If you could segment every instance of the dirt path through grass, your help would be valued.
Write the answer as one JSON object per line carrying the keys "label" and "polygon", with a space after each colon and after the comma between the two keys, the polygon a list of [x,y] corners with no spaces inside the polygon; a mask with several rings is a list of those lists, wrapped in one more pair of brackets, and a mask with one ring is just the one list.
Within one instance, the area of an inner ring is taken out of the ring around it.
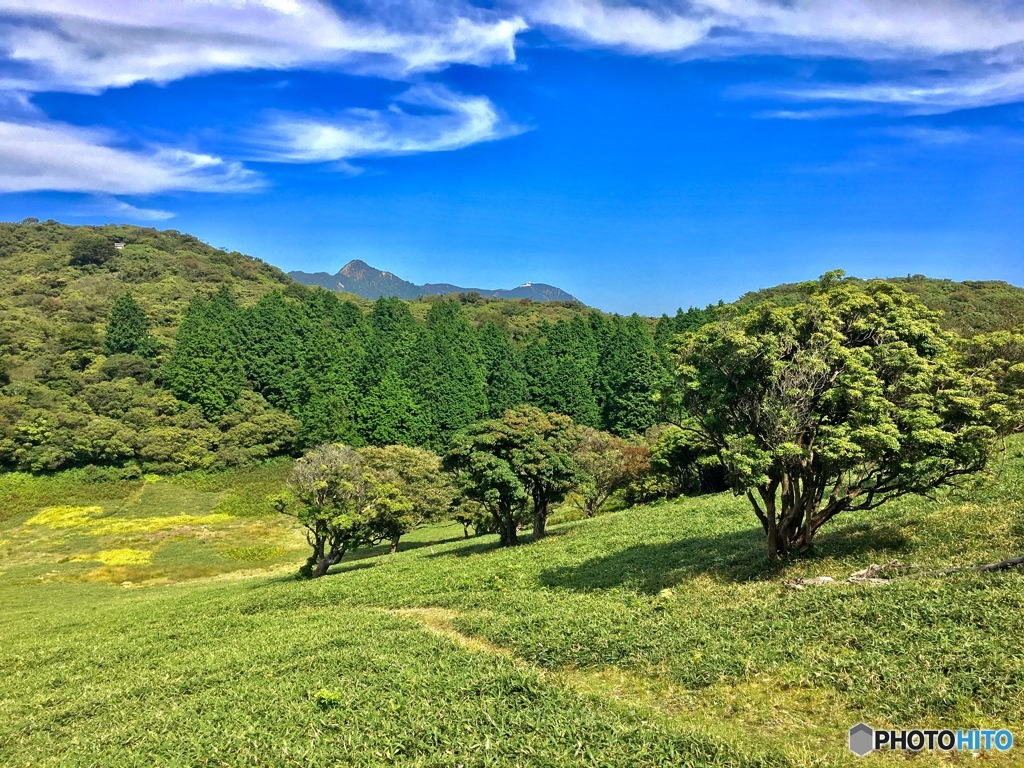
{"label": "dirt path through grass", "polygon": [[[720,739],[744,750],[756,751],[773,742],[798,766],[863,766],[867,768],[891,764],[893,755],[877,754],[862,759],[834,747],[844,743],[846,728],[859,720],[857,713],[845,707],[839,696],[823,689],[788,686],[763,674],[742,682],[716,684],[700,690],[689,689],[661,676],[644,676],[613,667],[582,670],[565,667],[552,671],[516,656],[512,650],[459,630],[454,624],[463,612],[439,607],[381,609],[389,615],[410,619],[432,634],[452,641],[470,653],[498,656],[513,663],[516,668],[562,687],[572,694],[599,698],[607,703],[647,715],[666,718],[676,726],[706,738]],[[938,753],[914,756],[915,765],[923,768],[942,767],[963,764],[963,755]],[[1024,764],[1012,755],[987,754],[985,765],[1008,767]]]}

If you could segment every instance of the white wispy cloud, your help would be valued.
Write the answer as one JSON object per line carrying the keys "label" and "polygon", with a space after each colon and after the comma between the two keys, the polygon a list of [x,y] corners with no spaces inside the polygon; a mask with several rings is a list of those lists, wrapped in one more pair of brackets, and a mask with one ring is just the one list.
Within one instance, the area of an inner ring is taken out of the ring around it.
{"label": "white wispy cloud", "polygon": [[[596,0],[523,0],[519,8],[530,24],[574,38],[580,44],[686,58],[717,58],[757,53],[805,57],[842,57],[877,63],[880,72],[869,83],[778,89],[776,95],[796,100],[831,101],[879,105],[911,112],[940,112],[1024,100],[1024,6],[1016,0],[776,0],[670,0],[663,2]],[[774,115],[788,119],[821,118],[827,113],[779,109]]]}
{"label": "white wispy cloud", "polygon": [[377,12],[347,18],[318,0],[197,0],[162,3],[139,0],[0,0],[0,53],[6,61],[0,72],[0,87],[29,91],[52,90],[94,92],[144,81],[164,83],[192,75],[249,69],[285,69],[334,66],[394,76],[439,69],[458,63],[485,65],[515,60],[514,38],[526,26],[520,17],[450,3],[421,1],[404,4],[403,13],[385,13],[386,5],[380,5]]}
{"label": "white wispy cloud", "polygon": [[[219,191],[258,188],[259,177],[239,163],[207,154],[164,147],[129,147],[113,134],[49,121],[32,102],[32,95],[45,91],[97,93],[142,82],[165,83],[202,74],[255,69],[292,70],[331,69],[416,82],[418,73],[436,72],[455,64],[492,65],[514,62],[518,35],[530,26],[577,46],[607,47],[630,54],[684,58],[720,58],[758,53],[797,57],[844,57],[868,62],[858,83],[805,81],[762,88],[777,103],[757,115],[765,118],[824,119],[882,109],[908,114],[929,114],[1024,100],[1024,4],[1019,0],[587,0],[502,0],[474,5],[474,0],[348,0],[342,7],[319,0],[187,0],[165,3],[135,0],[0,0],[0,192],[52,190],[111,195],[137,195],[186,190]],[[260,137],[260,159],[297,163],[333,162],[350,171],[358,158],[453,150],[520,132],[487,97],[461,94],[437,85],[418,85],[385,110],[348,110],[332,116],[279,115]],[[134,215],[160,218],[170,212],[140,208]]]}
{"label": "white wispy cloud", "polygon": [[988,51],[1024,41],[1024,18],[1018,5],[1000,0],[868,0],[795,0],[788,2],[773,0],[697,0],[694,5],[698,12],[710,14],[716,27],[736,35],[747,35],[791,51],[806,45],[827,44],[829,52],[851,55],[861,58]]}
{"label": "white wispy cloud", "polygon": [[160,209],[142,208],[117,199],[112,199],[107,207],[111,213],[129,221],[133,220],[146,221],[162,221],[174,218],[176,214],[173,212]]}
{"label": "white wispy cloud", "polygon": [[123,221],[163,221],[171,219],[176,216],[175,212],[159,209],[140,207],[114,197],[102,194],[98,194],[88,197],[86,201],[68,209],[68,215],[76,217],[94,217],[111,216]]}
{"label": "white wispy cloud", "polygon": [[963,65],[960,69],[920,72],[901,79],[891,79],[865,84],[833,84],[782,90],[779,94],[795,100],[865,103],[887,106],[918,114],[942,113],[961,109],[990,106],[1024,100],[1024,55],[1020,60],[1014,59],[990,63]]}
{"label": "white wispy cloud", "polygon": [[[107,133],[51,122],[31,104],[30,94],[46,91],[97,93],[142,82],[166,83],[195,75],[252,69],[294,70],[333,69],[400,79],[458,64],[491,65],[515,61],[515,36],[527,26],[517,14],[477,8],[464,0],[420,0],[347,4],[344,12],[319,0],[193,0],[165,3],[135,0],[0,0],[0,122],[0,192],[42,190],[137,194],[183,190],[219,191],[255,188],[257,176],[238,163],[207,155],[168,148],[128,150]],[[279,124],[282,159],[316,161],[332,152],[338,158],[451,149],[509,134],[510,130],[488,99],[456,96],[443,90],[412,89],[405,104],[439,110],[437,115],[350,112],[330,126],[299,118]],[[169,212],[139,209],[134,215],[161,218]]]}
{"label": "white wispy cloud", "polygon": [[588,43],[625,49],[643,53],[663,53],[688,49],[704,39],[711,28],[708,17],[697,13],[681,13],[628,5],[613,5],[591,0],[544,0],[540,2],[524,4],[522,9],[533,24],[562,32]]}
{"label": "white wispy cloud", "polygon": [[0,121],[0,192],[55,191],[128,195],[176,191],[230,192],[253,190],[261,185],[260,177],[240,164],[210,155],[165,147],[134,149],[119,147],[115,137],[108,133],[51,121],[32,123]]}
{"label": "white wispy cloud", "polygon": [[673,0],[666,2],[610,2],[606,0],[530,0],[519,7],[529,22],[542,26],[553,26],[594,44],[619,45],[647,51],[683,51],[703,44],[702,54],[716,48],[725,50],[778,48],[789,52],[810,50],[812,46],[827,45],[828,53],[844,53],[861,58],[882,57],[912,53],[943,54],[993,50],[1024,41],[1024,14],[1018,2],[997,0],[849,0]]}
{"label": "white wispy cloud", "polygon": [[261,159],[282,162],[345,162],[358,158],[455,150],[477,143],[499,139],[521,132],[522,128],[509,122],[488,98],[461,94],[440,86],[422,86],[412,87],[386,110],[351,109],[335,117],[321,119],[298,115],[282,115],[275,118],[261,140]]}

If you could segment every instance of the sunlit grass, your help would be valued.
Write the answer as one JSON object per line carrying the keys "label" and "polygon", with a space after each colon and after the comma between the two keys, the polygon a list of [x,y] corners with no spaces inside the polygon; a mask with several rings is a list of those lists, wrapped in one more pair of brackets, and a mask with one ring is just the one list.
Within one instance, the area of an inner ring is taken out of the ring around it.
{"label": "sunlit grass", "polygon": [[[262,512],[256,489],[271,489],[282,475],[230,475],[134,485],[116,499],[99,491],[94,504],[77,488],[64,506],[101,508],[85,525],[54,529],[26,523],[60,500],[35,490],[36,508],[23,508],[0,527],[0,669],[0,763],[15,765],[822,765],[892,765],[893,755],[857,760],[846,750],[846,729],[858,720],[894,727],[1006,727],[1024,734],[1024,577],[1019,571],[900,579],[881,585],[848,584],[843,579],[866,565],[894,560],[927,568],[992,562],[1024,551],[1024,445],[1018,438],[1005,465],[973,487],[934,500],[907,498],[868,516],[841,517],[821,533],[813,556],[779,566],[766,560],[763,535],[745,502],[728,494],[662,503],[554,526],[548,540],[500,550],[492,536],[464,540],[459,524],[426,527],[409,536],[396,556],[367,550],[313,583],[292,578],[306,551],[301,535],[283,518]],[[140,532],[86,533],[99,520],[171,520],[181,515],[227,515],[228,521]],[[920,755],[910,762],[921,767],[974,763],[968,756]],[[796,591],[787,580],[830,575],[836,583]],[[978,761],[995,767],[1020,764],[1018,751]],[[220,506],[229,498],[252,501],[238,516]],[[79,519],[65,510],[53,519]]]}

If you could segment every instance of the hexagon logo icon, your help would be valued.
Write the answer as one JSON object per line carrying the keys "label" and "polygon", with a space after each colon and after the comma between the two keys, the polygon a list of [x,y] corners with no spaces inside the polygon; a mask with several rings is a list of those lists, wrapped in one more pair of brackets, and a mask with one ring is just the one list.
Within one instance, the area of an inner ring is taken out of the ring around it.
{"label": "hexagon logo icon", "polygon": [[849,730],[849,748],[855,754],[862,757],[873,751],[873,728],[862,722],[852,726]]}

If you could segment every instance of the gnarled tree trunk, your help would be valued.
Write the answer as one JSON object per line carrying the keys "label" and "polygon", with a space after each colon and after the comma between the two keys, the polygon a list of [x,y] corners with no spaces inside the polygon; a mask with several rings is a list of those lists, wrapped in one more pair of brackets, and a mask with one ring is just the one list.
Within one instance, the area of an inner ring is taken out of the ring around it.
{"label": "gnarled tree trunk", "polygon": [[549,511],[549,498],[543,491],[538,484],[533,490],[532,494],[534,505],[533,528],[533,539],[537,540],[544,537],[546,533],[546,527]]}
{"label": "gnarled tree trunk", "polygon": [[512,509],[509,505],[499,503],[497,507],[491,509],[492,515],[499,534],[500,542],[502,546],[516,546],[518,543],[518,538],[517,525],[515,515]]}
{"label": "gnarled tree trunk", "polygon": [[311,578],[318,578],[326,574],[329,568],[341,561],[347,548],[343,546],[340,548],[332,547],[328,553],[317,560],[316,565],[311,575]]}
{"label": "gnarled tree trunk", "polygon": [[535,510],[533,524],[533,536],[534,540],[544,537],[546,533],[546,525],[548,514],[546,509],[542,510]]}
{"label": "gnarled tree trunk", "polygon": [[[871,509],[876,489],[866,489],[860,486],[863,477],[847,477],[845,473],[833,478],[810,458],[790,471],[782,472],[779,478],[757,488],[757,498],[750,490],[746,494],[766,533],[769,559],[778,560],[794,552],[803,553],[812,549],[815,534],[822,525],[841,512],[853,508],[854,500],[861,499],[858,508]],[[834,484],[830,495],[825,499],[826,488],[834,478]]]}

